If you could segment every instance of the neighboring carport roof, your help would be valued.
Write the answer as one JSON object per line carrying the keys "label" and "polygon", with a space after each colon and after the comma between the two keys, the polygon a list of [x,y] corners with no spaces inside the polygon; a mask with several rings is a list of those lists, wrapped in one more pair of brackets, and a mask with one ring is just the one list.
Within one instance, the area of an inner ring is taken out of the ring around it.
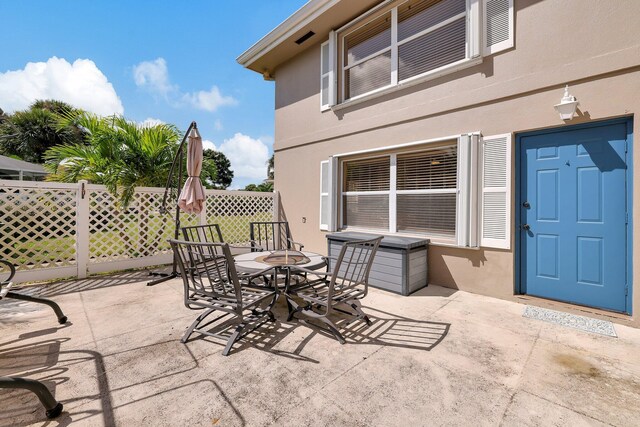
{"label": "neighboring carport roof", "polygon": [[34,173],[43,174],[47,173],[42,165],[32,163],[0,155],[0,170],[20,171]]}
{"label": "neighboring carport roof", "polygon": [[[292,15],[239,56],[236,61],[245,67],[261,74],[267,79],[271,79],[277,66],[300,53],[315,44],[326,40],[330,31],[340,27],[367,10],[382,2],[382,0],[310,0]],[[306,41],[300,44],[294,42],[310,31],[316,33]]]}

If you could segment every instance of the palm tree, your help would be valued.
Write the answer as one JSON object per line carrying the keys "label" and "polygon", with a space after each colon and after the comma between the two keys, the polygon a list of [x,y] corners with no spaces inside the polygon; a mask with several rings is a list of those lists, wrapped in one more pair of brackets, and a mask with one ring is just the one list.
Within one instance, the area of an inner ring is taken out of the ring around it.
{"label": "palm tree", "polygon": [[[102,117],[88,113],[78,115],[68,114],[59,116],[59,126],[64,127],[75,126],[85,133],[85,143],[60,145],[50,148],[45,155],[46,162],[45,166],[51,174],[47,179],[52,181],[73,182],[84,179],[92,183],[105,185],[110,193],[117,199],[118,209],[127,209],[134,198],[136,187],[163,187],[166,182],[171,163],[177,149],[177,144],[181,137],[179,130],[174,125],[162,124],[154,126],[143,126],[127,120],[121,116]],[[149,242],[149,207],[141,203],[137,210],[141,217],[140,242],[142,247],[140,252],[145,255],[158,244],[163,232],[156,233],[153,242]],[[128,240],[129,236],[121,231],[123,239]]]}
{"label": "palm tree", "polygon": [[181,137],[179,130],[174,125],[162,124],[151,126],[143,126],[127,120],[121,116],[102,117],[88,113],[60,116],[59,126],[66,127],[72,125],[82,129],[85,134],[86,144],[65,144],[53,147],[45,153],[46,162],[45,166],[51,173],[49,180],[63,182],[76,182],[84,178],[92,183],[105,185],[111,193],[115,195],[122,207],[126,209],[132,200],[136,186],[164,187],[169,169],[177,148],[177,143]]}
{"label": "palm tree", "polygon": [[10,115],[0,114],[0,153],[12,156],[16,156],[26,161],[37,163],[43,163],[43,155],[48,148],[62,144],[76,144],[82,142],[82,135],[77,128],[58,126],[58,118],[60,114],[79,115],[81,111],[62,101],[48,100],[38,100],[25,110],[16,112]]}
{"label": "palm tree", "polygon": [[275,169],[274,154],[272,154],[272,155],[267,162],[267,179],[270,180],[274,180],[275,173]]}

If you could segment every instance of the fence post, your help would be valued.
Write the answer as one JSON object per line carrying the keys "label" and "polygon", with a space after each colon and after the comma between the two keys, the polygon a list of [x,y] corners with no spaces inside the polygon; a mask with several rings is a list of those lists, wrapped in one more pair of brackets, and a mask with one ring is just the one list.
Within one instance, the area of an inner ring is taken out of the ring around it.
{"label": "fence post", "polygon": [[77,273],[77,278],[86,278],[88,269],[89,259],[89,194],[87,190],[88,181],[81,179],[78,183],[78,188],[76,202],[76,251]]}
{"label": "fence post", "polygon": [[279,191],[275,191],[273,194],[273,220],[277,222],[280,221],[280,195]]}

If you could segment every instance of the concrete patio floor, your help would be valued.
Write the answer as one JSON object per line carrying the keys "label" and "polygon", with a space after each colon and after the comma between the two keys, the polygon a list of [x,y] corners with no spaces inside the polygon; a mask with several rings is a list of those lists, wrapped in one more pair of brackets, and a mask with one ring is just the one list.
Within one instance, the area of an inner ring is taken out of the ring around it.
{"label": "concrete patio floor", "polygon": [[237,344],[228,358],[221,355],[222,345],[217,340],[196,335],[186,346],[178,341],[183,331],[197,314],[182,305],[182,284],[177,280],[146,288],[147,275],[139,271],[115,275],[29,288],[27,292],[54,298],[70,318],[70,325],[59,326],[50,308],[9,299],[0,302],[0,375],[20,375],[44,381],[66,408],[62,416],[48,424],[35,395],[21,391],[0,391],[0,426],[50,425],[191,426],[315,425],[319,426],[500,425],[640,425],[640,331],[616,324],[617,338],[605,337],[522,317],[524,305],[433,286],[406,298],[373,289],[363,304],[374,322],[369,329],[359,324],[347,325],[345,346],[320,331],[286,320],[284,301],[278,301],[276,323],[268,323]]}

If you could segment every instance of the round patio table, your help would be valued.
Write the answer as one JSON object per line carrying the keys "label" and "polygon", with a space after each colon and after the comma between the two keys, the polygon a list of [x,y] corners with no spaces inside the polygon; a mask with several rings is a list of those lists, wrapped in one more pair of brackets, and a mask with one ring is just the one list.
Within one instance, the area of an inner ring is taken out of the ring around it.
{"label": "round patio table", "polygon": [[251,252],[237,255],[234,257],[238,271],[246,273],[254,273],[270,267],[276,267],[280,270],[289,270],[289,267],[293,265],[311,270],[317,270],[326,266],[325,260],[320,254],[304,251],[303,252],[293,251],[264,251],[262,252]]}

